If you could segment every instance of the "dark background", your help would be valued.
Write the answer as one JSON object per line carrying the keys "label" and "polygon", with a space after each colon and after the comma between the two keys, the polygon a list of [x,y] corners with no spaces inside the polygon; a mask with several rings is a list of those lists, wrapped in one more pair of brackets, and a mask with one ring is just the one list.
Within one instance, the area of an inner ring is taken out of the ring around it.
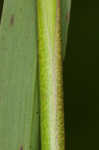
{"label": "dark background", "polygon": [[0,23],[1,21],[2,12],[4,0],[0,0]]}
{"label": "dark background", "polygon": [[91,2],[86,1],[77,0],[73,1],[72,0],[71,19],[69,31],[69,37],[68,41],[67,52],[64,64],[64,83],[65,105],[65,116],[66,136],[67,150],[87,150],[91,149],[94,150],[99,149],[99,115],[99,45],[99,3],[95,1],[89,1]]}

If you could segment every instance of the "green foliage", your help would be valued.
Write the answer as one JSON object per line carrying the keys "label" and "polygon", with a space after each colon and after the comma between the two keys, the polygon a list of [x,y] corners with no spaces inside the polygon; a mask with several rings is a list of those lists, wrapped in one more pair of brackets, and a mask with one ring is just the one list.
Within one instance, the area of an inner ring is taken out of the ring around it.
{"label": "green foliage", "polygon": [[5,0],[3,12],[2,21],[0,27],[0,150],[20,150],[21,146],[26,150],[30,150],[30,145],[33,150],[38,149],[39,129],[38,131],[39,125],[39,116],[37,112],[38,110],[38,100],[36,88],[37,72],[37,49],[36,26],[35,17],[36,19],[36,11],[35,0],[25,1],[27,0],[9,0],[11,1]]}
{"label": "green foliage", "polygon": [[[37,77],[37,51],[36,18],[36,1],[32,0],[26,1],[28,0],[5,0],[4,3],[3,12],[1,20],[0,29],[0,150],[21,150],[21,146],[26,150],[39,150],[39,137],[40,139],[39,130],[39,100]],[[66,18],[67,9],[66,4],[66,0],[62,0],[62,29],[63,53],[65,53],[66,37],[67,33]],[[0,7],[2,1],[0,1]]]}
{"label": "green foliage", "polygon": [[61,0],[61,10],[62,20],[61,18],[62,26],[62,47],[63,59],[65,57],[66,53],[66,49],[68,38],[68,30],[70,19],[70,14],[71,4],[71,0]]}

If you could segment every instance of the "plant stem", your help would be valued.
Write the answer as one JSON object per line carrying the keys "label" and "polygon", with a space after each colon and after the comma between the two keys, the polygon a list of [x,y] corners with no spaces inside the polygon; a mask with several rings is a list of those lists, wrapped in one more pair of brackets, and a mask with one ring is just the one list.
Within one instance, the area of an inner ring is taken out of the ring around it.
{"label": "plant stem", "polygon": [[37,0],[37,4],[38,24],[38,51],[39,65],[40,85],[40,100],[41,126],[41,142],[42,150],[65,150],[65,144],[64,125],[64,116],[63,95],[63,91],[62,70],[62,58],[61,37],[61,20],[60,22],[61,17],[60,4],[60,0]]}

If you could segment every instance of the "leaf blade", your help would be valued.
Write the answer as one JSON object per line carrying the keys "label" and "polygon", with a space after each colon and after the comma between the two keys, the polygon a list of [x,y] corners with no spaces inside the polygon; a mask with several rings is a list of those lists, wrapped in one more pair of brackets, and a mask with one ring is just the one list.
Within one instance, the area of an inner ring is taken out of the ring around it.
{"label": "leaf blade", "polygon": [[[0,91],[1,91],[0,95],[1,99],[0,110],[0,149],[4,150],[8,150],[8,146],[10,150],[16,150],[21,148],[22,147],[27,150],[30,150],[31,140],[35,138],[39,140],[39,133],[37,132],[35,135],[31,136],[31,129],[33,133],[33,131],[36,127],[39,131],[38,121],[33,120],[33,115],[35,100],[36,102],[36,109],[38,109],[38,98],[35,98],[35,90],[36,86],[35,84],[37,73],[37,49],[36,26],[35,20],[36,16],[35,0],[25,1],[27,0],[11,0],[9,1],[5,0],[2,18],[2,22],[0,26],[0,73],[1,71],[0,78]],[[34,124],[34,129],[32,129],[32,124]],[[39,121],[39,116],[37,114],[37,117]],[[37,150],[39,149],[37,146]]]}

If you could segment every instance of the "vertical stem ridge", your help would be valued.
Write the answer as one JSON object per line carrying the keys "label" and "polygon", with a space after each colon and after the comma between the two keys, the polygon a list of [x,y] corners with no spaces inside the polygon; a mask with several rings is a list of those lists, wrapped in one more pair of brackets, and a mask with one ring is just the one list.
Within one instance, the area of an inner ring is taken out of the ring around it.
{"label": "vertical stem ridge", "polygon": [[60,18],[61,20],[60,7],[60,0],[49,0],[51,1],[45,0],[37,0],[37,4],[38,24],[38,51],[39,65],[40,85],[40,100],[41,124],[41,140],[42,150],[65,150],[64,120],[64,115],[63,96],[63,91],[62,70],[62,58],[61,37],[61,23]]}

